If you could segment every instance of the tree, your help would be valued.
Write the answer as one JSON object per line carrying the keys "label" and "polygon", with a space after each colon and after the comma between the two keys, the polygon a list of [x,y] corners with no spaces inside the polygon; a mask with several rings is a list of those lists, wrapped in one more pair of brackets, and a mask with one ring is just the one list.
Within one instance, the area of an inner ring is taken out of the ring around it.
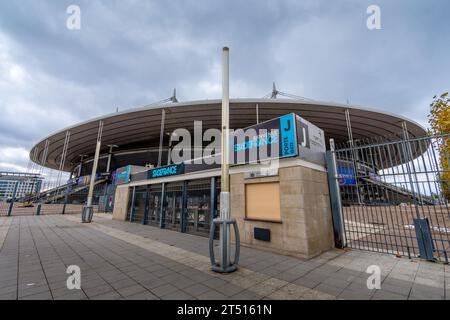
{"label": "tree", "polygon": [[[429,123],[431,127],[431,133],[435,135],[446,135],[450,133],[450,97],[447,91],[438,97],[434,95],[433,101],[430,105],[431,108],[429,118]],[[450,200],[450,136],[444,136],[439,138],[436,146],[439,152],[442,171],[439,178],[443,194],[446,199]]]}

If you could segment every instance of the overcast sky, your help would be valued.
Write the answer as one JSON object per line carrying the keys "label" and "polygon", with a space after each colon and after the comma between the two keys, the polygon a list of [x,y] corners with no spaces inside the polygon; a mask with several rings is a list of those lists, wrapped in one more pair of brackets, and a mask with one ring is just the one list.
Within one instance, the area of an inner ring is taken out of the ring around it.
{"label": "overcast sky", "polygon": [[[401,114],[426,126],[426,119],[432,97],[450,89],[450,2],[446,0],[420,1],[407,0],[401,1],[358,0],[226,1],[203,0],[181,1],[86,1],[0,0],[0,170],[25,170],[31,146],[50,133],[80,121],[111,112],[144,105],[169,97],[176,86],[181,101],[220,97],[220,70],[221,48],[226,45],[231,49],[231,97],[259,98],[270,92],[273,80],[281,91],[319,100],[356,104]],[[66,27],[67,7],[73,3],[81,8],[81,30],[70,30]],[[376,3],[381,9],[381,30],[369,30],[366,25],[367,7]]]}

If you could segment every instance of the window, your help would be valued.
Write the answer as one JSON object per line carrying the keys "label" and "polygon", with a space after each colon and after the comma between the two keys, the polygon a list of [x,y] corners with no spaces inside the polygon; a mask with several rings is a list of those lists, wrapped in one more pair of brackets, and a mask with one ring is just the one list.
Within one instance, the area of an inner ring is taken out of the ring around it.
{"label": "window", "polygon": [[246,202],[246,218],[250,219],[268,221],[281,221],[280,205],[279,182],[271,182],[269,183],[264,183],[246,184],[245,188],[246,190],[245,194]]}

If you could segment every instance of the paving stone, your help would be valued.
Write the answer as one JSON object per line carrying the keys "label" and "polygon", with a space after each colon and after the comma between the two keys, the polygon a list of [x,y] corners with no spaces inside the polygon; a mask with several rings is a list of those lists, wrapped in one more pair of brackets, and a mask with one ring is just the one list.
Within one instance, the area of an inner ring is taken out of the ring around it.
{"label": "paving stone", "polygon": [[0,294],[0,300],[16,300],[17,298],[17,294],[14,290],[14,292],[4,293],[5,294]]}
{"label": "paving stone", "polygon": [[109,285],[113,287],[113,288],[117,290],[123,288],[130,287],[130,286],[138,284],[139,283],[132,279],[127,278],[122,280],[114,281],[110,282]]}
{"label": "paving stone", "polygon": [[183,291],[195,297],[197,297],[206,292],[210,290],[210,288],[202,284],[194,284],[194,285],[184,288]]}
{"label": "paving stone", "polygon": [[377,290],[373,296],[372,299],[375,300],[406,300],[409,298],[405,295],[402,295],[386,291],[378,290]]}
{"label": "paving stone", "polygon": [[373,296],[374,292],[368,291],[370,290],[364,291],[359,291],[346,288],[338,297],[338,298],[346,300],[368,300]]}
{"label": "paving stone", "polygon": [[50,291],[46,291],[44,292],[38,293],[33,295],[29,295],[21,298],[18,299],[20,300],[51,300],[53,299],[51,295]]}
{"label": "paving stone", "polygon": [[133,295],[129,296],[126,297],[127,300],[159,300],[159,298],[151,293],[147,291]]}
{"label": "paving stone", "polygon": [[74,291],[76,292],[72,292],[65,295],[57,295],[53,294],[54,299],[57,300],[82,300],[87,299],[87,296],[81,291]]}
{"label": "paving stone", "polygon": [[200,300],[227,300],[227,296],[214,290],[210,290],[206,292],[197,297]]}
{"label": "paving stone", "polygon": [[233,296],[245,289],[241,287],[230,283],[228,283],[226,284],[215,288],[215,290],[229,297],[232,296]]}
{"label": "paving stone", "polygon": [[262,297],[251,291],[247,290],[243,290],[230,298],[230,300],[260,300]]}
{"label": "paving stone", "polygon": [[170,293],[181,290],[179,289],[174,286],[170,284],[164,284],[164,285],[154,288],[150,291],[154,294],[159,297],[161,297]]}
{"label": "paving stone", "polygon": [[19,299],[30,295],[34,295],[45,292],[49,292],[50,290],[48,286],[46,285],[43,285],[39,286],[29,286],[28,288],[20,289],[19,288],[18,295]]}
{"label": "paving stone", "polygon": [[332,295],[337,297],[338,296],[343,292],[345,288],[339,287],[335,287],[325,284],[320,284],[313,289],[315,290]]}
{"label": "paving stone", "polygon": [[183,291],[179,290],[177,291],[175,291],[161,297],[162,300],[192,300],[194,297]]}
{"label": "paving stone", "polygon": [[94,296],[95,297],[90,297],[90,299],[95,300],[122,300],[123,298],[121,295],[116,292],[109,292],[98,295]]}
{"label": "paving stone", "polygon": [[148,290],[140,285],[133,285],[133,286],[122,288],[117,290],[117,291],[121,296],[125,297],[133,295],[146,291]]}
{"label": "paving stone", "polygon": [[226,280],[220,278],[214,277],[209,277],[209,278],[201,283],[213,289],[217,288],[218,287],[222,286],[228,283]]}
{"label": "paving stone", "polygon": [[[210,271],[208,249],[204,242],[204,238],[151,227],[99,218],[93,224],[83,225],[79,222],[79,216],[62,216],[51,216],[14,218],[0,253],[0,299],[15,299],[18,292],[37,299],[48,299],[48,289],[55,299],[85,299],[89,298],[108,299],[134,298],[139,299],[177,298],[192,299],[195,294],[204,299],[208,293],[212,299],[228,298],[272,299],[331,299],[335,297],[353,299],[394,299],[407,296],[411,299],[442,299],[449,296],[450,287],[445,289],[444,284],[450,282],[449,266],[418,260],[398,259],[388,255],[359,251],[347,251],[333,250],[307,261],[250,248],[242,248],[240,269],[231,275],[218,275]],[[77,264],[82,270],[82,286],[86,291],[87,297],[83,291],[69,292],[66,287],[66,265]],[[367,289],[366,281],[369,275],[365,273],[367,265],[378,264],[382,269],[382,290],[373,292]],[[189,287],[193,293],[186,292]],[[29,283],[35,284],[28,288]]]}
{"label": "paving stone", "polygon": [[294,284],[306,287],[311,288],[311,289],[316,287],[323,281],[321,280],[312,280],[308,278],[304,277],[302,277],[293,282]]}
{"label": "paving stone", "polygon": [[109,292],[114,292],[114,290],[111,286],[107,285],[101,285],[101,286],[93,288],[90,288],[86,289],[82,288],[83,290],[89,298],[102,294],[111,293]]}

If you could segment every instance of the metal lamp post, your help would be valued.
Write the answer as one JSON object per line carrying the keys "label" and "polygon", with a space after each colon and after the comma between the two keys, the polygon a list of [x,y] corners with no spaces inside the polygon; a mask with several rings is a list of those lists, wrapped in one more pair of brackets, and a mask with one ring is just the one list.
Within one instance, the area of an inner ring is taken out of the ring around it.
{"label": "metal lamp post", "polygon": [[[230,193],[229,170],[229,48],[223,47],[222,64],[222,134],[221,157],[221,182],[220,205],[220,218],[214,219],[211,224],[209,245],[212,270],[221,273],[229,273],[237,270],[240,248],[240,241],[238,227],[235,219],[231,219],[230,214]],[[219,250],[220,254],[219,261],[216,262],[214,254],[214,238],[216,225],[220,226],[220,243]],[[230,252],[230,247],[231,225],[234,225],[235,237],[235,248],[234,261],[231,261]]]}
{"label": "metal lamp post", "polygon": [[99,157],[101,145],[101,140],[103,128],[103,121],[100,121],[99,126],[98,134],[94,159],[93,163],[92,172],[90,179],[90,184],[86,206],[83,207],[82,218],[82,223],[89,223],[92,221],[93,213],[93,208],[92,204],[93,200],[93,195],[95,184],[95,179],[97,171],[97,168]]}

